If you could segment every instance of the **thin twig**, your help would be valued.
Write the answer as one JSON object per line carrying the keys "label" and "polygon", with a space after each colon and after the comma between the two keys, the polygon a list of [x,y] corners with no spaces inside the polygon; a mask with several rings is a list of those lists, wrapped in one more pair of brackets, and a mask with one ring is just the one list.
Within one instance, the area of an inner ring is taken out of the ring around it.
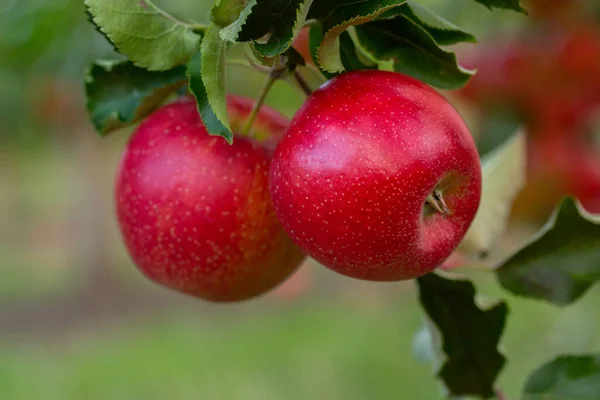
{"label": "thin twig", "polygon": [[312,95],[312,90],[308,84],[304,79],[298,70],[295,70],[293,74],[295,80],[302,91],[308,96]]}
{"label": "thin twig", "polygon": [[252,109],[245,127],[243,132],[244,136],[248,136],[255,120],[261,108],[265,101],[268,94],[275,82],[283,76],[287,69],[281,67],[277,58],[270,72],[259,98],[255,103]]}

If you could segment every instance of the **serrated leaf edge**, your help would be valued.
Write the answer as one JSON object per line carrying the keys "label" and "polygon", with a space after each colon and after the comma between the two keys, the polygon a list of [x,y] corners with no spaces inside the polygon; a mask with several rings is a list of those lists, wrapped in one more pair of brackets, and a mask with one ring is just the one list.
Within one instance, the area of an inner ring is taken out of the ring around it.
{"label": "serrated leaf edge", "polygon": [[519,247],[509,255],[495,265],[494,269],[499,270],[507,262],[523,250],[540,240],[555,227],[561,212],[565,207],[570,207],[574,206],[581,217],[588,222],[596,225],[600,225],[600,214],[592,214],[586,210],[578,199],[571,197],[566,197],[561,202],[554,210],[551,216],[545,224],[522,245]]}
{"label": "serrated leaf edge", "polygon": [[262,55],[266,57],[273,57],[286,51],[290,47],[297,36],[303,27],[305,23],[310,7],[314,0],[303,0],[300,4],[296,12],[295,24],[292,30],[293,31],[292,36],[284,48],[275,54],[271,53],[265,53],[261,52],[259,47],[255,47],[256,51],[257,51]]}
{"label": "serrated leaf edge", "polygon": [[[176,65],[174,65],[168,68],[153,68],[138,62],[130,57],[122,51],[122,43],[116,41],[113,35],[108,33],[103,26],[103,19],[92,12],[91,7],[92,7],[89,3],[90,0],[84,0],[84,6],[91,16],[92,22],[109,41],[112,44],[116,47],[117,51],[124,54],[132,61],[135,66],[153,71],[167,70]],[[176,27],[182,28],[199,37],[190,26],[179,21],[174,18],[154,4],[152,0],[143,0],[145,4],[153,8],[158,14],[171,21]]]}
{"label": "serrated leaf edge", "polygon": [[[430,33],[420,25],[416,23],[412,20],[403,15],[399,15],[398,18],[403,18],[411,24],[420,29],[422,33],[430,38],[433,43],[437,45],[440,51],[452,57],[453,61],[457,68],[457,70],[467,75],[472,76],[477,72],[477,69],[468,69],[460,65],[457,58],[455,52],[447,51],[440,47]],[[428,54],[433,55],[427,51],[420,46],[414,46],[419,48]],[[364,46],[361,42],[361,46],[369,53],[370,51],[367,46]],[[394,60],[394,64],[398,62],[397,60]],[[448,86],[444,88],[449,88]],[[360,40],[357,41],[360,43]]]}
{"label": "serrated leaf edge", "polygon": [[[451,32],[454,30],[469,38],[470,39],[463,42],[472,43],[477,43],[476,37],[472,34],[463,30],[463,29],[449,21],[435,14],[422,4],[415,3],[413,4],[408,0],[406,4],[410,9],[415,17],[423,26],[432,29],[439,30],[447,32]],[[447,29],[444,27],[432,25],[423,20],[414,10],[415,7],[420,8],[425,11],[433,14],[441,21],[445,24],[452,29]],[[448,45],[448,43],[441,43],[434,38],[433,38],[436,43],[441,46]],[[432,37],[434,36],[430,34]]]}
{"label": "serrated leaf edge", "polygon": [[[405,2],[401,3],[383,6],[371,13],[364,16],[357,16],[332,27],[325,32],[321,43],[317,52],[317,62],[321,68],[327,72],[334,73],[343,72],[345,69],[342,63],[339,48],[339,35],[351,26],[362,24],[372,20],[382,13],[388,10],[406,3]],[[324,56],[324,52],[326,58],[328,54],[333,54],[327,59],[323,60]],[[334,50],[336,46],[338,50]]]}
{"label": "serrated leaf edge", "polygon": [[248,16],[252,13],[252,10],[257,3],[257,0],[250,0],[241,12],[238,18],[232,23],[226,27],[222,28],[219,32],[219,35],[223,41],[234,42],[238,41],[239,34],[243,29],[247,21]]}

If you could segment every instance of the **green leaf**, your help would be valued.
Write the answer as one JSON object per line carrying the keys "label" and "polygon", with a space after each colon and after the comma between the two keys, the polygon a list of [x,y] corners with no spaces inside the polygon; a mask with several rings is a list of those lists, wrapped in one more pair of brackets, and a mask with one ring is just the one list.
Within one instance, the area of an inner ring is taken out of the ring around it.
{"label": "green leaf", "polygon": [[525,131],[519,129],[513,136],[502,145],[482,158],[482,191],[480,205],[475,218],[459,246],[459,251],[471,255],[484,255],[490,252],[506,228],[514,200],[525,184],[527,155]]}
{"label": "green leaf", "polygon": [[220,38],[217,25],[211,25],[202,39],[200,51],[196,52],[188,64],[189,88],[196,99],[197,106],[202,120],[209,134],[224,137],[230,144],[234,140],[229,123],[226,104],[225,81],[225,65],[226,43]]}
{"label": "green leaf", "polygon": [[[309,36],[309,49],[314,63],[318,66],[317,52],[321,43],[323,39],[323,31],[320,23],[315,23],[310,27]],[[321,71],[326,78],[330,79],[336,76],[338,74],[333,74],[328,72],[321,69]]]}
{"label": "green leaf", "polygon": [[403,15],[427,31],[433,37],[437,44],[442,45],[450,45],[463,42],[475,43],[477,41],[474,35],[464,31],[460,28],[432,12],[422,5],[410,0],[405,4],[388,11],[379,16],[378,19],[392,19],[399,15]]}
{"label": "green leaf", "polygon": [[[240,14],[236,21],[221,30],[220,34],[223,39],[230,42],[236,42],[255,41],[255,50],[259,52],[266,57],[272,57],[284,53],[291,45],[293,40],[300,31],[304,24],[313,0],[278,0],[264,1],[250,0]],[[267,43],[258,43],[257,41],[264,39],[268,35]]]}
{"label": "green leaf", "polygon": [[93,16],[90,12],[86,5],[85,9],[86,19],[87,19],[89,23],[91,23],[96,31],[103,36],[112,47],[115,52],[119,52],[116,46],[112,41],[93,20]]}
{"label": "green leaf", "polygon": [[363,24],[372,20],[384,12],[400,5],[406,2],[406,0],[365,0],[361,2],[357,2],[339,7],[333,10],[322,23],[322,27],[324,36],[317,52],[317,60],[321,68],[326,71],[332,73],[341,72],[345,70],[341,56],[339,38],[340,34],[352,26]]}
{"label": "green leaf", "polygon": [[339,37],[340,55],[344,70],[349,71],[368,69],[377,69],[377,65],[373,63],[368,64],[361,58],[357,48],[351,38],[350,34],[347,32],[343,32]]}
{"label": "green leaf", "polygon": [[305,0],[301,1],[290,1],[290,6],[285,8],[281,13],[270,33],[269,41],[265,44],[255,43],[256,50],[267,57],[273,57],[286,51],[292,44],[293,40],[298,34],[302,28],[306,20],[307,15],[313,0]]}
{"label": "green leaf", "polygon": [[[349,71],[367,69],[377,69],[377,64],[366,59],[360,52],[360,50],[353,41],[349,32],[342,32],[342,33],[339,37],[340,55],[344,70]],[[312,24],[309,36],[309,48],[314,62],[318,58],[316,54],[323,38],[323,33],[320,24]],[[321,69],[321,71],[328,80],[339,74],[335,73],[330,73]],[[320,67],[317,60],[316,65]]]}
{"label": "green leaf", "polygon": [[157,7],[149,0],[85,0],[85,5],[92,16],[94,22],[116,47],[118,51],[129,58],[137,65],[150,70],[167,70],[185,63],[195,51],[198,45],[200,37],[193,31],[192,26],[177,20]]}
{"label": "green leaf", "polygon": [[485,6],[490,9],[496,8],[505,9],[511,10],[526,14],[526,10],[520,5],[520,0],[475,0],[476,2],[481,4]]}
{"label": "green leaf", "polygon": [[135,66],[129,61],[97,61],[89,67],[85,80],[85,88],[87,99],[87,108],[89,112],[91,121],[100,134],[104,135],[114,130],[141,120],[166,100],[172,93],[185,84],[185,67],[179,67],[162,72],[145,70]]}
{"label": "green leaf", "polygon": [[446,358],[438,373],[451,396],[477,396],[483,398],[488,398],[494,396],[494,383],[505,362],[504,356],[498,351],[497,347],[503,331],[508,309],[505,303],[501,302],[486,310],[480,309],[475,302],[475,288],[471,282],[463,280],[449,280],[435,274],[429,274],[417,280],[420,293],[420,301],[429,318],[437,328],[442,339],[442,345]]}
{"label": "green leaf", "polygon": [[596,400],[600,399],[600,354],[593,355],[561,356],[546,364],[534,371],[527,381],[523,393],[522,400]]}
{"label": "green leaf", "polygon": [[548,222],[535,236],[531,241],[501,264],[497,270],[497,276],[503,287],[518,295],[547,301],[557,305],[566,305],[575,301],[600,279],[600,217],[589,214],[574,199],[566,198],[560,205]]}
{"label": "green leaf", "polygon": [[211,20],[217,25],[221,27],[227,26],[231,24],[237,19],[244,8],[245,4],[245,0],[215,0],[212,7],[211,12]]}
{"label": "green leaf", "polygon": [[[236,20],[226,27],[222,29],[219,34],[223,40],[231,42],[238,42],[249,41],[253,39],[258,39],[265,35],[269,32],[269,28],[265,23],[260,25],[259,18],[255,17],[253,13],[255,6],[257,9],[257,15],[261,11],[257,4],[257,0],[249,0],[246,4],[245,8],[243,9]],[[244,33],[241,32],[245,29]]]}
{"label": "green leaf", "polygon": [[393,60],[395,71],[409,75],[434,86],[444,89],[457,89],[465,84],[474,73],[459,66],[455,54],[441,49],[431,35],[422,27],[402,14],[393,19],[373,21],[369,23],[355,27],[357,37],[361,45],[378,60]]}

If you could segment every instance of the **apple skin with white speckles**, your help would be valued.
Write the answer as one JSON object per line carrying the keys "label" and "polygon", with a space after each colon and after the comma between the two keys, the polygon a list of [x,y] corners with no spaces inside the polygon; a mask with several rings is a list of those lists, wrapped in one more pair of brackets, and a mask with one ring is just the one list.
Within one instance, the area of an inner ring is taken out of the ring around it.
{"label": "apple skin with white speckles", "polygon": [[[290,123],[287,119],[268,107],[262,107],[248,138],[236,135],[231,146],[223,138],[209,135],[199,117],[194,100],[190,97],[184,97],[152,113],[134,133],[123,154],[118,172],[116,186],[116,209],[122,236],[131,257],[139,269],[153,281],[184,293],[215,302],[228,302],[244,300],[260,295],[282,282],[300,265],[305,256],[283,230],[275,215],[268,191],[268,170],[274,147]],[[240,132],[252,108],[253,100],[228,96],[228,109],[233,132]]]}
{"label": "apple skin with white speckles", "polygon": [[[398,73],[382,71],[356,71],[341,75],[329,81],[311,95],[294,117],[286,134],[277,147],[270,169],[270,190],[276,213],[291,238],[314,259],[333,270],[354,278],[377,281],[394,281],[412,279],[432,272],[451,254],[464,236],[478,209],[481,193],[481,167],[477,151],[467,126],[457,111],[443,96],[419,81]],[[450,213],[430,212],[425,203],[434,190],[441,193]]]}

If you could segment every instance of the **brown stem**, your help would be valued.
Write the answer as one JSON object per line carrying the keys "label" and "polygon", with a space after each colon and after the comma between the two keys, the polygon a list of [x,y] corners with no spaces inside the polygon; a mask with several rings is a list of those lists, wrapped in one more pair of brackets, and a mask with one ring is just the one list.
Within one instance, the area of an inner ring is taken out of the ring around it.
{"label": "brown stem", "polygon": [[437,190],[435,190],[427,197],[426,201],[430,206],[440,213],[444,215],[449,215],[452,213],[448,207],[445,202],[441,192]]}
{"label": "brown stem", "polygon": [[298,70],[295,70],[293,74],[295,80],[298,85],[303,92],[308,96],[312,95],[312,90],[308,84],[302,76]]}

